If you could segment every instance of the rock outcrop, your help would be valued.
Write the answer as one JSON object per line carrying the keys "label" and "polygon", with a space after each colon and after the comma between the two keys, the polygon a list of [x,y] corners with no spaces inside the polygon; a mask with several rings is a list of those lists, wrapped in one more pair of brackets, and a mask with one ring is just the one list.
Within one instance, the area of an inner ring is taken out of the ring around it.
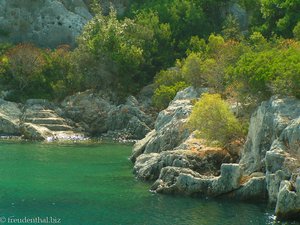
{"label": "rock outcrop", "polygon": [[[240,163],[244,169],[245,174],[256,172],[264,172],[266,175],[266,185],[268,193],[269,202],[276,205],[276,213],[279,218],[288,218],[294,215],[294,211],[299,212],[300,204],[295,200],[293,204],[288,204],[287,199],[291,198],[290,200],[299,198],[300,192],[292,192],[293,185],[289,181],[292,176],[296,176],[300,174],[300,101],[291,97],[281,98],[274,96],[268,102],[263,102],[252,116],[248,135],[244,150],[243,150]],[[286,208],[284,209],[284,204]]]}
{"label": "rock outcrop", "polygon": [[20,130],[24,138],[32,140],[45,140],[49,141],[62,140],[80,140],[84,139],[84,135],[79,126],[75,127],[75,123],[69,120],[67,120],[58,115],[61,111],[61,109],[45,100],[33,99],[27,101],[23,108],[23,112],[20,125]]}
{"label": "rock outcrop", "polygon": [[[269,101],[263,102],[261,105],[251,117],[249,130],[246,143],[241,158],[240,164],[244,166],[244,172],[249,173],[260,171],[264,172],[267,170],[273,174],[278,168],[282,168],[283,163],[280,155],[284,155],[285,153],[296,154],[300,154],[300,146],[298,141],[300,138],[297,134],[300,124],[300,101],[294,98],[284,98],[272,97]],[[267,151],[269,156],[266,157]],[[268,151],[274,152],[272,154]]]}
{"label": "rock outcrop", "polygon": [[19,127],[20,121],[20,117],[22,113],[20,107],[20,105],[16,103],[6,101],[2,99],[0,99],[0,135],[3,136],[9,136],[20,135],[20,125]]}
{"label": "rock outcrop", "polygon": [[0,2],[0,41],[5,42],[12,42],[16,43],[25,42],[31,42],[43,47],[55,47],[62,44],[74,45],[76,37],[79,35],[83,27],[92,16],[89,12],[85,3],[81,0],[2,0]]}
{"label": "rock outcrop", "polygon": [[212,149],[201,150],[203,151],[179,150],[166,151],[159,153],[155,153],[143,154],[137,158],[134,167],[134,172],[136,176],[140,179],[145,180],[153,180],[158,178],[161,170],[165,167],[172,166],[182,168],[188,168],[199,173],[204,174],[210,174],[217,175],[220,169],[222,163],[229,162],[231,158],[227,151],[220,149],[216,149],[210,148]]}
{"label": "rock outcrop", "polygon": [[85,139],[84,136],[89,136],[102,137],[121,141],[130,139],[133,140],[144,138],[147,133],[150,132],[154,125],[153,115],[156,115],[152,107],[147,103],[148,99],[143,99],[141,104],[134,96],[129,96],[125,102],[119,105],[115,104],[110,100],[113,96],[107,94],[95,93],[91,91],[86,91],[66,98],[60,105],[52,103],[43,99],[30,99],[24,104],[18,104],[0,99],[0,136],[22,136],[26,139],[37,140],[46,140],[50,141],[57,140],[80,140]]}
{"label": "rock outcrop", "polygon": [[221,175],[218,177],[212,177],[204,176],[190,169],[174,167],[167,167],[163,168],[160,174],[159,179],[155,182],[150,189],[159,193],[176,193],[193,194],[197,194],[213,196],[218,196],[232,191],[241,187],[240,180],[242,176],[242,171],[238,164],[222,164],[221,169]]}
{"label": "rock outcrop", "polygon": [[[196,141],[192,134],[187,139],[184,127],[192,105],[181,96],[193,89],[187,89],[177,94],[176,98],[171,102],[168,108],[160,113],[155,123],[155,129],[148,133],[145,138],[135,144],[131,160],[135,162],[134,173],[139,179],[148,180],[154,180],[158,177],[150,190],[160,193],[197,194],[212,196],[221,196],[239,200],[256,201],[267,200],[277,206],[275,213],[278,219],[299,218],[300,212],[300,100],[290,97],[280,98],[276,96],[261,104],[251,117],[250,126],[246,142],[242,151],[239,164],[227,164],[232,162],[232,158],[220,149],[216,149],[209,154],[204,150],[208,147],[200,140]],[[179,133],[173,132],[173,126]]]}
{"label": "rock outcrop", "polygon": [[134,162],[139,155],[143,153],[147,154],[150,153],[158,153],[164,151],[171,150],[178,146],[188,138],[190,134],[188,130],[185,126],[187,119],[191,112],[193,106],[192,101],[199,98],[200,94],[206,92],[208,89],[201,89],[197,90],[191,87],[190,87],[182,91],[178,92],[176,96],[166,109],[160,112],[155,122],[154,129],[142,140],[136,143],[134,147],[133,152],[131,159]]}
{"label": "rock outcrop", "polygon": [[300,219],[300,176],[296,179],[295,183],[288,181],[282,181],[279,190],[278,196],[278,200],[276,206],[275,212],[278,219]]}
{"label": "rock outcrop", "polygon": [[145,113],[136,98],[132,96],[129,96],[124,104],[118,105],[114,104],[110,99],[102,94],[99,94],[87,91],[68,97],[63,101],[62,106],[64,112],[64,116],[80,124],[86,131],[92,135],[101,135],[105,134],[110,137],[116,137],[121,135],[123,138],[132,139],[142,139],[151,129],[149,128],[153,126],[153,119],[151,115]]}

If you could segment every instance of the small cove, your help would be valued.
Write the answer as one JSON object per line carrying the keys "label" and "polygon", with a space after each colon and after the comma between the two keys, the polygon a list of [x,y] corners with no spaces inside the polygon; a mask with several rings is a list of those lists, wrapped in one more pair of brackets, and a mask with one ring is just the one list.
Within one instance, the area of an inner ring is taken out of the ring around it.
{"label": "small cove", "polygon": [[154,194],[148,191],[150,184],[137,181],[132,174],[132,164],[128,160],[131,150],[131,145],[109,144],[50,144],[1,141],[0,146],[0,217],[9,218],[51,218],[62,219],[60,224],[67,225],[147,224],[151,225],[168,224],[176,225],[207,224],[281,224],[274,222],[272,209],[268,209],[265,204],[254,204],[212,199],[177,196],[170,196]]}

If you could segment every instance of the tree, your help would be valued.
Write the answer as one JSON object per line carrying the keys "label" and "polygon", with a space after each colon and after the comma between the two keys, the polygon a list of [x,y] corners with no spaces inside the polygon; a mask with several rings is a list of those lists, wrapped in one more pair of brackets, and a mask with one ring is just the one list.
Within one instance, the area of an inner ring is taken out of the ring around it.
{"label": "tree", "polygon": [[298,22],[297,23],[295,27],[294,26],[293,32],[294,38],[298,40],[299,42],[300,40],[300,21]]}
{"label": "tree", "polygon": [[293,29],[296,25],[300,18],[300,13],[299,15],[300,7],[300,0],[261,0],[261,9],[263,16],[263,18],[267,21],[263,24],[265,33],[270,36],[273,32],[284,37],[289,38],[293,36]]}
{"label": "tree", "polygon": [[20,44],[8,50],[9,51],[5,54],[7,58],[7,66],[6,73],[4,79],[6,81],[11,85],[18,89],[16,90],[22,91],[32,84],[31,82],[35,81],[39,82],[43,82],[44,78],[42,73],[44,65],[46,64],[45,58],[40,49],[37,48],[30,44]]}

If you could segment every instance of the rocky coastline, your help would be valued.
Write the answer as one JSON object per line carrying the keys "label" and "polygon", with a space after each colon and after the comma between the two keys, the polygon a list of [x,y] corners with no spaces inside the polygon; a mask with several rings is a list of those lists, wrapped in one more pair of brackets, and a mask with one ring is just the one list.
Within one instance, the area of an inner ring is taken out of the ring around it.
{"label": "rocky coastline", "polygon": [[147,134],[145,138],[137,142],[134,146],[131,159],[134,164],[134,173],[138,179],[154,182],[150,190],[157,193],[191,195],[195,194],[204,196],[225,197],[242,201],[269,201],[274,207],[277,219],[299,219],[300,211],[300,101],[291,97],[281,98],[275,95],[268,101],[263,102],[252,115],[249,130],[245,144],[240,147],[240,155],[239,160],[225,149],[205,146],[201,140],[197,139],[185,129],[186,120],[190,113],[193,101],[201,95],[206,90],[197,90],[189,88],[179,92],[168,108],[159,113],[152,131]]}
{"label": "rocky coastline", "polygon": [[[151,94],[151,87],[145,87],[137,97],[130,96],[121,104],[117,104],[103,94],[90,91],[81,92],[67,98],[59,104],[54,103],[43,99],[29,99],[24,104],[11,102],[0,99],[0,134],[3,139],[16,138],[20,138],[30,140],[45,141],[49,142],[54,141],[80,141],[92,138],[113,140],[119,142],[133,142],[144,137],[153,128],[153,119],[155,115],[149,105],[149,100],[147,95]],[[136,99],[139,98],[140,102]]]}
{"label": "rocky coastline", "polygon": [[206,146],[205,141],[198,139],[187,128],[186,124],[194,103],[202,93],[208,92],[206,88],[196,89],[191,87],[179,92],[166,109],[156,114],[151,107],[151,97],[153,93],[151,87],[145,87],[137,97],[130,96],[121,104],[117,104],[103,94],[87,91],[70,96],[59,104],[55,104],[43,99],[31,99],[23,104],[10,102],[0,99],[0,134],[2,138],[16,137],[29,140],[48,141],[78,141],[93,137],[104,138],[121,142],[131,141],[135,143],[130,159],[134,164],[133,170],[136,177],[141,180],[153,182],[150,191],[166,194],[197,195],[228,198],[240,201],[267,201],[274,206],[275,214],[278,219],[299,219],[300,209],[300,101],[291,97],[281,98],[275,95],[268,101],[263,102],[252,115],[246,141],[243,145],[237,146],[236,152],[241,152],[238,156],[231,151],[223,148]]}

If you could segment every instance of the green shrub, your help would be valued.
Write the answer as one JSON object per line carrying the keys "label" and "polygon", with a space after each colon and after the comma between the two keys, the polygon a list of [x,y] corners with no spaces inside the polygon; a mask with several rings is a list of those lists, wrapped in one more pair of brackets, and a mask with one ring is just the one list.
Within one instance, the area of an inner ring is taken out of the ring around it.
{"label": "green shrub", "polygon": [[294,28],[293,31],[294,38],[298,40],[299,42],[300,40],[300,21],[299,21]]}
{"label": "green shrub", "polygon": [[152,101],[153,101],[154,106],[159,109],[163,109],[167,107],[169,103],[175,96],[177,92],[187,87],[188,86],[186,82],[184,80],[182,74],[177,64],[177,67],[172,68],[167,70],[163,70],[158,73],[155,77],[154,82],[155,89]]}
{"label": "green shrub", "polygon": [[189,118],[188,124],[189,128],[193,131],[195,130],[199,131],[199,137],[204,139],[208,141],[208,143],[223,146],[227,144],[231,141],[244,135],[242,127],[238,121],[230,110],[229,105],[223,100],[219,94],[209,94],[207,93],[202,95],[199,101],[195,105],[191,114]]}
{"label": "green shrub", "polygon": [[175,97],[177,92],[187,87],[187,84],[184,82],[178,82],[171,86],[160,85],[155,91],[153,98],[153,104],[159,109],[163,109],[167,107],[170,101],[172,101],[174,97]]}

